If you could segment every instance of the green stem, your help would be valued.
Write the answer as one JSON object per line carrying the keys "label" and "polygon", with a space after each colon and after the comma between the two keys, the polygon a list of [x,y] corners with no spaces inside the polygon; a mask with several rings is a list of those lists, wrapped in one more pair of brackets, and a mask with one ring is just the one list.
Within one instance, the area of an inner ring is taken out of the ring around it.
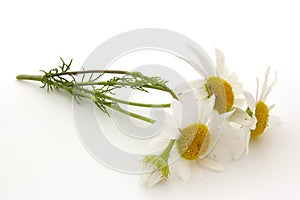
{"label": "green stem", "polygon": [[135,106],[143,107],[154,108],[166,108],[170,107],[171,104],[148,104],[133,102],[123,100],[115,98],[105,95],[102,95],[107,99],[111,99],[109,100],[115,101],[119,103]]}
{"label": "green stem", "polygon": [[[73,75],[89,73],[105,73],[124,74],[130,74],[130,72],[119,70],[88,70],[86,71],[81,71],[65,72],[59,73],[52,75],[52,77],[56,76],[69,75]],[[163,91],[170,93],[173,98],[177,100],[178,100],[178,97],[177,96],[170,88],[161,86],[156,86],[146,85],[143,87],[148,88],[155,89]],[[18,75],[16,78],[16,79],[21,80],[25,80],[42,81],[43,76],[33,75]],[[78,86],[97,85],[111,85],[104,82],[78,82],[80,83],[75,83],[74,86]],[[127,86],[131,86],[129,85],[131,84],[119,82],[121,83],[117,83],[114,85]]]}
{"label": "green stem", "polygon": [[[120,107],[113,106],[112,104],[105,104],[105,106],[106,106],[127,115],[140,120],[151,123],[155,123],[156,121],[152,119],[135,113],[128,111],[125,110],[120,108]],[[87,95],[86,93],[82,92],[77,89],[71,89],[67,87],[60,84],[54,83],[54,86],[58,87],[67,91],[73,94],[76,94],[81,96],[82,97],[89,99],[94,102],[97,103],[98,103],[97,99],[93,96]],[[70,91],[72,90],[72,92]]]}
{"label": "green stem", "polygon": [[115,110],[127,115],[146,122],[152,123],[152,124],[156,122],[156,121],[152,119],[138,114],[128,111],[125,110],[120,108],[121,107],[117,107],[112,105],[106,105],[109,107]]}
{"label": "green stem", "polygon": [[[101,96],[105,98],[116,102],[133,106],[143,107],[152,108],[168,108],[172,105],[170,104],[148,104],[135,102],[127,101],[112,97],[107,95],[101,94]],[[96,95],[96,92],[93,91],[85,88],[79,87],[73,87],[93,95]]]}
{"label": "green stem", "polygon": [[166,160],[168,160],[168,159],[170,155],[170,153],[174,145],[176,140],[175,139],[171,139],[169,142],[169,143],[165,149],[160,155],[160,157],[161,157]]}
{"label": "green stem", "polygon": [[[166,108],[170,107],[171,104],[150,104],[134,102],[130,101],[126,101],[121,99],[115,98],[107,95],[101,94],[101,96],[112,101],[119,102],[117,103],[125,104],[133,106],[143,107],[152,108]],[[80,88],[85,90],[84,91],[93,93],[95,96],[95,92],[85,89],[86,88]]]}
{"label": "green stem", "polygon": [[[85,98],[89,99],[94,102],[97,102],[97,98],[96,100],[94,96],[91,96],[81,91],[74,87],[68,87],[64,85],[54,82],[51,81],[50,84],[54,86],[63,90],[64,90],[73,95],[75,94]],[[106,104],[106,106],[118,111],[122,113],[140,120],[151,123],[155,123],[155,120],[152,119],[135,113],[127,111],[115,106],[113,106],[110,104]],[[42,81],[43,76],[27,75],[18,75],[16,78],[19,80],[25,80]],[[88,90],[91,92],[93,91]],[[133,103],[135,102],[130,102]],[[136,104],[138,104],[137,102]],[[163,103],[162,105],[164,105]]]}
{"label": "green stem", "polygon": [[76,71],[64,72],[53,74],[52,78],[53,77],[55,76],[70,75],[86,74],[88,73],[92,74],[93,73],[102,73],[119,74],[130,74],[130,72],[121,70],[84,70],[82,71]]}
{"label": "green stem", "polygon": [[[95,85],[112,86],[112,85],[119,86],[130,86],[130,84],[129,83],[119,82],[118,82],[114,84],[109,83],[105,82],[92,82],[88,81],[90,82],[81,82],[75,83],[75,86],[84,86]],[[177,100],[178,100],[178,98],[176,94],[169,88],[165,87],[158,87],[157,85],[157,87],[149,85],[147,85],[143,86],[143,87],[151,89],[154,89],[170,93],[173,98]]]}
{"label": "green stem", "polygon": [[[140,120],[151,123],[155,123],[156,121],[152,119],[135,113],[128,111],[125,110],[120,108],[120,107],[113,106],[112,104],[105,104],[105,106],[106,106],[127,115]],[[88,95],[85,93],[73,88],[72,90],[72,94],[76,94],[88,99],[96,103],[98,103],[97,99],[93,96]],[[67,91],[71,93],[70,88],[68,88],[60,84],[54,83],[54,86],[58,87]]]}
{"label": "green stem", "polygon": [[[131,72],[120,70],[84,70],[86,71],[82,70],[84,71],[80,71],[64,72],[58,73],[53,75],[53,76],[70,75],[74,75],[90,73],[103,73],[120,74],[132,74]],[[170,88],[166,87],[161,87],[145,86],[146,87],[160,90],[165,91],[170,93],[174,99],[178,100],[178,98],[177,96]],[[89,83],[87,81],[85,84],[89,85]]]}
{"label": "green stem", "polygon": [[15,78],[18,80],[26,80],[41,81],[43,77],[44,76],[34,75],[19,75]]}

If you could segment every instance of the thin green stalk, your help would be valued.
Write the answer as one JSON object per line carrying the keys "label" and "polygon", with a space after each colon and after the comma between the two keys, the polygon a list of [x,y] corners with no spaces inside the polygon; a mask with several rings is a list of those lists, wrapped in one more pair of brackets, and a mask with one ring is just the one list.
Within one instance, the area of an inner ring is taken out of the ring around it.
{"label": "thin green stalk", "polygon": [[[135,113],[121,109],[120,107],[114,106],[111,104],[105,104],[105,106],[106,106],[127,115],[140,120],[151,123],[155,123],[156,121],[152,119]],[[54,83],[54,87],[55,86],[65,90],[69,92],[72,90],[72,94],[76,94],[81,96],[82,97],[89,99],[96,103],[99,103],[97,99],[93,96],[87,95],[87,94],[80,91],[77,90],[79,89],[72,89],[64,86],[60,84]]]}
{"label": "thin green stalk", "polygon": [[147,104],[134,102],[128,101],[123,100],[115,98],[105,95],[104,96],[103,94],[104,98],[109,99],[113,101],[115,101],[119,103],[135,106],[143,107],[154,108],[166,108],[170,107],[171,104]]}
{"label": "thin green stalk", "polygon": [[[105,98],[116,102],[133,106],[143,107],[152,108],[168,108],[172,105],[170,104],[148,104],[135,102],[127,101],[112,97],[107,95],[101,94],[101,96]],[[93,95],[96,95],[96,92],[93,91],[85,88],[79,87],[73,87],[76,88],[85,92],[89,93]]]}
{"label": "thin green stalk", "polygon": [[[60,76],[67,75],[74,75],[90,73],[103,73],[122,74],[130,74],[130,72],[119,70],[88,70],[84,71],[63,72],[51,75],[50,77]],[[161,86],[157,86],[145,85],[144,87],[146,88],[155,89],[163,91],[170,93],[173,98],[178,100],[178,98],[177,96],[170,88]],[[43,76],[31,75],[18,75],[16,78],[19,80],[25,80],[42,81]],[[109,86],[112,84],[105,82],[77,82],[79,83],[75,83],[74,86],[78,86],[97,85]],[[113,85],[120,86],[130,86],[130,84],[128,83],[119,82]]]}
{"label": "thin green stalk", "polygon": [[156,121],[152,119],[138,114],[128,111],[125,110],[119,107],[111,105],[106,105],[109,107],[115,110],[127,115],[143,121],[150,123],[152,123],[152,124],[156,122]]}
{"label": "thin green stalk", "polygon": [[76,71],[64,72],[53,74],[52,78],[53,77],[55,76],[70,75],[86,74],[91,73],[89,74],[96,73],[102,73],[119,74],[130,74],[130,72],[121,70],[84,70],[82,71]]}
{"label": "thin green stalk", "polygon": [[[95,85],[108,86],[112,86],[112,84],[104,81],[102,82],[93,82],[90,81],[86,82],[78,82],[73,85],[76,86],[91,86]],[[144,87],[146,88],[159,90],[162,91],[170,93],[173,98],[178,100],[178,98],[177,96],[171,89],[163,87],[157,87],[159,86],[155,87],[150,85],[145,85]],[[128,83],[122,82],[118,82],[113,85],[118,86],[130,86],[130,84]]]}
{"label": "thin green stalk", "polygon": [[[33,75],[19,75],[15,78],[18,80],[26,80],[39,81],[41,82],[43,78],[43,76]],[[91,94],[94,95],[95,95],[95,92],[84,88],[77,87],[73,87],[72,89],[73,91],[78,90],[78,89]],[[61,84],[58,84],[52,81],[51,84],[54,86],[58,87],[67,91],[70,92],[70,89],[68,89]],[[125,101],[114,98],[114,99],[110,97],[109,99],[114,100],[121,103],[122,102],[126,103],[125,102]],[[76,92],[76,94],[83,96],[86,96],[85,93],[80,92]],[[132,103],[130,104],[140,104],[138,103],[130,102]],[[75,83],[74,86],[75,86],[79,85]],[[104,95],[105,98],[110,96],[108,96]],[[151,106],[146,106],[148,105],[148,103],[145,107],[149,107]],[[74,92],[71,93],[74,94]],[[79,72],[74,72],[77,73]],[[60,74],[62,74],[61,72]]]}
{"label": "thin green stalk", "polygon": [[38,81],[42,81],[43,76],[37,75],[19,75],[15,78],[18,80],[27,80]]}
{"label": "thin green stalk", "polygon": [[169,142],[169,143],[165,149],[160,155],[160,157],[161,157],[166,160],[169,158],[170,154],[171,151],[174,145],[176,140],[175,139],[171,139]]}
{"label": "thin green stalk", "polygon": [[[127,115],[140,120],[151,123],[155,123],[155,120],[152,119],[135,113],[121,109],[120,107],[114,106],[111,104],[105,104],[105,106],[106,106]],[[72,94],[76,94],[81,96],[82,97],[89,99],[96,103],[101,103],[93,96],[87,95],[87,94],[80,91],[77,90],[79,89],[71,89],[64,86],[60,84],[56,84],[56,82],[54,85],[69,92],[72,90]]]}
{"label": "thin green stalk", "polygon": [[[56,87],[66,91],[71,94],[76,95],[89,99],[94,102],[97,103],[101,103],[93,96],[91,96],[79,90],[77,89],[79,88],[68,87],[58,83],[54,82],[51,81],[50,84]],[[110,104],[105,104],[105,106],[109,107],[122,113],[140,120],[151,123],[155,123],[155,120],[152,119],[135,113],[127,111],[115,106],[113,106]],[[43,76],[27,75],[20,75],[16,77],[19,80],[25,80],[42,81]],[[130,102],[133,103],[135,102]]]}
{"label": "thin green stalk", "polygon": [[[130,75],[134,73],[126,71],[120,70],[82,70],[84,71],[79,71],[65,72],[57,73],[52,75],[52,77],[56,76],[69,75],[88,74],[89,73],[93,74],[94,73],[103,73],[120,74],[126,74]],[[156,89],[168,92],[172,95],[173,98],[178,100],[178,98],[176,94],[169,88],[164,86],[144,86],[144,87]],[[87,82],[84,84],[88,85],[92,85],[95,83],[91,82]],[[102,83],[100,82],[99,82],[97,83]],[[96,83],[95,85],[97,85]]]}

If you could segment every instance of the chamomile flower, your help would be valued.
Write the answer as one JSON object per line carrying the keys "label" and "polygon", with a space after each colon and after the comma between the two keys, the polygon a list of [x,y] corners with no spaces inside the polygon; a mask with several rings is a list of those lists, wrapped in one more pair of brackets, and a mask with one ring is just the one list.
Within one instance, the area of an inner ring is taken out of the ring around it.
{"label": "chamomile flower", "polygon": [[[196,93],[186,93],[179,97],[179,102],[173,103],[172,106],[175,116],[182,116],[182,118],[176,121],[181,121],[178,133],[176,133],[177,137],[175,149],[174,153],[179,159],[174,163],[173,167],[174,173],[178,175],[182,180],[186,180],[191,177],[201,178],[203,173],[203,168],[207,168],[212,170],[219,171],[223,170],[223,166],[219,163],[208,158],[207,156],[213,148],[219,138],[222,126],[222,122],[228,117],[228,114],[220,114],[213,109],[215,99],[214,95],[208,99],[203,99]],[[193,102],[193,96],[197,96]],[[181,106],[181,111],[178,110]]]}
{"label": "chamomile flower", "polygon": [[191,46],[190,49],[195,53],[202,64],[201,66],[197,65],[193,62],[184,58],[179,57],[184,60],[193,66],[198,72],[204,76],[204,80],[195,80],[189,82],[189,86],[185,87],[185,89],[189,87],[195,89],[200,89],[203,97],[208,97],[215,95],[216,98],[214,107],[220,114],[231,111],[235,107],[242,108],[244,104],[243,92],[244,92],[242,84],[239,82],[238,78],[234,72],[230,72],[225,65],[225,58],[223,52],[217,49],[215,50],[216,54],[216,65],[214,66],[204,54],[199,52]]}
{"label": "chamomile flower", "polygon": [[[174,100],[172,104],[173,116],[172,123],[166,123],[170,126],[167,125],[161,134],[166,137],[164,138],[154,139],[152,143],[158,143],[160,147],[166,145],[167,141],[174,139],[177,139],[172,152],[173,156],[179,158],[171,165],[170,169],[172,174],[177,174],[182,180],[186,180],[191,177],[200,178],[203,176],[203,168],[207,168],[216,171],[223,171],[223,166],[219,163],[213,160],[217,157],[221,156],[223,151],[227,152],[229,149],[219,149],[220,152],[212,149],[218,141],[221,134],[228,134],[227,131],[231,132],[230,128],[222,126],[224,121],[231,115],[231,112],[220,114],[215,110],[213,109],[215,101],[215,97],[214,95],[209,98],[202,98],[200,92],[191,91],[183,93],[179,96],[179,101]],[[234,152],[230,149],[229,155],[235,154],[236,158],[240,153],[240,148],[238,153]],[[210,156],[212,150],[214,153],[214,157]],[[227,141],[229,146],[231,141]],[[232,146],[235,145],[233,140]]]}
{"label": "chamomile flower", "polygon": [[159,155],[151,155],[145,156],[143,160],[142,161],[143,166],[142,173],[140,181],[143,184],[147,183],[150,188],[154,185],[164,181],[169,177],[169,168],[168,161],[170,154],[170,152],[175,142],[175,140],[170,140],[169,144],[168,145],[163,152]]}
{"label": "chamomile flower", "polygon": [[274,88],[276,84],[277,80],[277,73],[275,73],[273,81],[269,84],[270,67],[268,67],[265,73],[265,79],[260,93],[259,90],[259,80],[257,77],[257,85],[256,96],[255,100],[254,98],[250,93],[246,92],[244,93],[246,97],[248,105],[247,113],[253,118],[255,118],[257,121],[254,128],[250,131],[252,137],[256,137],[259,136],[264,133],[269,124],[270,116],[270,112],[274,107],[275,105],[268,106],[266,103],[267,98],[270,93]]}
{"label": "chamomile flower", "polygon": [[249,116],[246,111],[243,110],[245,100],[243,87],[235,73],[229,71],[225,64],[225,58],[223,53],[219,50],[215,48],[216,58],[216,63],[215,67],[207,58],[207,56],[191,47],[190,47],[194,53],[195,53],[203,65],[199,66],[188,60],[182,58],[193,66],[200,73],[204,76],[205,80],[195,80],[182,85],[175,89],[179,96],[183,95],[192,91],[201,93],[199,94],[204,98],[208,98],[212,95],[216,96],[214,107],[220,114],[230,112],[231,114],[224,123],[222,134],[210,157],[220,161],[228,161],[235,160],[241,157],[243,154],[248,152],[248,145],[247,132],[256,124],[256,119]]}

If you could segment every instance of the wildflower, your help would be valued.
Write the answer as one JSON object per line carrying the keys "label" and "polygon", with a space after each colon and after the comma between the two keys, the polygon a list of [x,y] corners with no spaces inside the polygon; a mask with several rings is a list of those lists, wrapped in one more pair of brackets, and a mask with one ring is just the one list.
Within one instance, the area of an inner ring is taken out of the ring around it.
{"label": "wildflower", "polygon": [[195,48],[189,47],[196,55],[203,65],[198,65],[191,61],[181,57],[180,58],[184,60],[193,66],[196,70],[196,71],[204,76],[204,80],[199,79],[191,81],[187,84],[178,89],[183,90],[189,91],[189,88],[193,90],[197,89],[201,91],[203,97],[208,98],[215,94],[215,100],[214,109],[218,111],[221,114],[228,112],[232,110],[237,107],[242,108],[244,104],[244,100],[243,93],[244,92],[242,84],[239,82],[238,78],[234,72],[230,72],[225,65],[225,58],[223,52],[217,49],[215,50],[216,54],[216,63],[215,67],[211,62],[208,61],[207,56],[199,52]]}
{"label": "wildflower", "polygon": [[[160,138],[153,141],[153,143],[158,142],[160,145],[165,142],[171,139],[176,139],[176,148],[173,149],[172,153],[178,158],[170,168],[173,174],[177,174],[182,180],[186,180],[192,176],[196,178],[201,178],[203,175],[203,168],[207,168],[216,171],[222,171],[223,167],[219,162],[214,161],[210,155],[219,139],[220,135],[225,133],[223,131],[232,131],[229,129],[223,129],[223,122],[233,113],[231,112],[220,114],[214,109],[215,97],[214,95],[209,98],[202,99],[200,92],[190,91],[191,92],[186,92],[179,96],[179,101],[175,101],[172,103],[173,117],[171,125],[167,125],[161,134],[165,136],[165,140]],[[221,151],[227,151],[227,149],[221,149]],[[214,151],[218,155],[222,153]],[[171,136],[169,132],[173,133]]]}
{"label": "wildflower", "polygon": [[151,187],[155,185],[168,179],[169,175],[169,168],[168,161],[170,154],[170,152],[174,144],[175,140],[170,140],[169,144],[168,145],[164,151],[159,155],[146,155],[142,161],[143,165],[141,180],[140,180],[142,184],[147,183],[149,187]]}
{"label": "wildflower", "polygon": [[265,79],[259,96],[259,80],[257,77],[257,87],[256,96],[255,100],[254,98],[250,93],[246,92],[244,93],[246,97],[248,104],[247,113],[248,113],[250,117],[255,118],[257,120],[255,128],[251,130],[251,135],[252,137],[256,137],[264,133],[269,124],[270,115],[270,111],[276,106],[274,104],[270,106],[267,105],[266,102],[268,96],[275,86],[277,81],[277,73],[275,73],[274,79],[269,85],[269,81],[270,67],[268,67],[265,73]]}

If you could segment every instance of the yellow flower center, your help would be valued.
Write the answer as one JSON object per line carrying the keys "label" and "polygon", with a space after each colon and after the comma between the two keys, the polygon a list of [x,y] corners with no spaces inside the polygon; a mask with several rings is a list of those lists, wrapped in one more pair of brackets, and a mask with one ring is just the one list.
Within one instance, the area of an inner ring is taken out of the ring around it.
{"label": "yellow flower center", "polygon": [[207,150],[209,146],[210,142],[210,134],[208,129],[206,125],[202,124],[194,124],[184,128],[181,132],[181,134],[176,143],[178,151],[182,158],[184,158],[188,160],[193,160],[198,159],[200,155],[204,154]]}
{"label": "yellow flower center", "polygon": [[232,88],[232,86],[225,80],[219,77],[215,77],[209,77],[206,81],[206,89],[208,93],[208,98],[214,94],[216,98],[214,108],[221,114],[230,111],[234,103],[234,94]]}
{"label": "yellow flower center", "polygon": [[256,104],[255,113],[255,115],[257,120],[256,127],[254,130],[251,130],[251,136],[258,136],[262,134],[266,128],[267,126],[269,114],[269,110],[267,105],[264,102],[260,101]]}

